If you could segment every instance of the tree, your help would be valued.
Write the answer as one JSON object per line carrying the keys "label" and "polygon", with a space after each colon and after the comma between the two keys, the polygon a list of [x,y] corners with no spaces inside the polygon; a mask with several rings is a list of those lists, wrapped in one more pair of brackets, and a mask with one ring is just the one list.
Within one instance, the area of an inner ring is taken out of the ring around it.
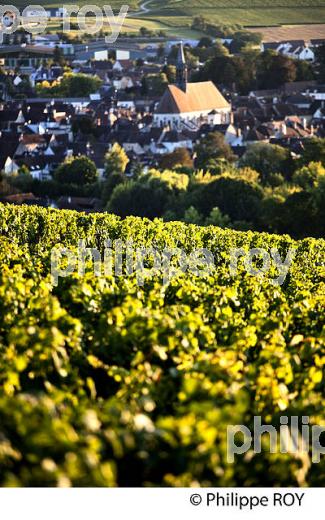
{"label": "tree", "polygon": [[173,65],[165,64],[162,70],[162,71],[166,76],[169,84],[175,83],[176,77],[176,67]]}
{"label": "tree", "polygon": [[303,147],[303,151],[301,155],[301,162],[300,160],[301,165],[307,165],[314,161],[318,161],[322,163],[323,166],[325,166],[325,139],[321,138],[311,138],[313,139],[304,140]]}
{"label": "tree", "polygon": [[143,26],[141,28],[140,26],[139,32],[140,36],[144,37],[148,37],[152,35],[152,31],[150,31],[147,27]]}
{"label": "tree", "polygon": [[198,46],[192,49],[191,53],[198,58],[201,63],[204,63],[209,60],[217,56],[221,57],[225,56],[229,56],[229,52],[226,46],[223,45],[220,41],[216,41],[213,45],[209,46]]}
{"label": "tree", "polygon": [[152,179],[148,181],[144,180],[140,181],[129,181],[123,184],[118,185],[114,190],[106,208],[107,210],[124,218],[130,215],[149,218],[162,217],[167,206],[170,190],[166,184],[157,179]]}
{"label": "tree", "polygon": [[220,42],[222,41],[217,40],[214,44],[213,49],[212,47],[213,52],[213,56],[218,57],[230,56],[229,55],[229,51],[227,47]]}
{"label": "tree", "polygon": [[79,132],[86,135],[94,134],[95,132],[96,126],[93,120],[90,116],[86,115],[82,115],[82,117],[75,117],[72,121],[72,130],[75,135]]}
{"label": "tree", "polygon": [[300,191],[290,195],[284,203],[282,215],[280,232],[285,232],[290,234],[295,237],[300,238],[306,237],[314,234],[315,228],[317,225],[317,220],[315,217],[315,207],[312,193],[307,191]]}
{"label": "tree", "polygon": [[18,174],[19,172],[19,175],[30,175],[30,171],[28,167],[24,164],[19,168]]}
{"label": "tree", "polygon": [[205,47],[203,48],[211,47],[213,44],[213,40],[208,36],[204,36],[199,40],[198,47]]}
{"label": "tree", "polygon": [[57,46],[56,46],[54,50],[53,59],[54,63],[55,63],[58,65],[63,66],[65,63],[64,55],[63,54],[62,49]]}
{"label": "tree", "polygon": [[106,203],[108,202],[116,186],[117,186],[124,183],[126,179],[124,175],[120,173],[111,173],[106,179],[102,186],[101,194],[101,198],[105,204]]}
{"label": "tree", "polygon": [[210,215],[206,218],[205,223],[205,225],[209,226],[210,225],[217,226],[221,228],[225,228],[230,226],[231,222],[228,216],[227,215],[223,215],[218,207],[216,207],[211,210]]}
{"label": "tree", "polygon": [[216,46],[216,55],[208,60],[207,61],[201,70],[193,75],[193,79],[196,81],[212,80],[216,85],[223,85],[231,89],[235,86],[241,93],[247,93],[251,88],[255,79],[255,66],[252,66],[251,59],[247,60],[246,56],[232,56],[228,55],[224,52],[220,52],[221,48],[219,46],[219,52]]}
{"label": "tree", "polygon": [[313,188],[317,186],[321,178],[325,178],[325,169],[321,162],[313,162],[306,166],[303,167],[294,173],[293,178],[293,182],[294,182],[304,189],[308,189]]}
{"label": "tree", "polygon": [[161,169],[172,169],[181,166],[191,168],[193,168],[193,161],[189,152],[186,148],[181,147],[168,154],[164,154],[160,160],[159,165]]}
{"label": "tree", "polygon": [[286,83],[295,81],[297,77],[297,69],[295,61],[292,59],[283,55],[279,55],[272,51],[268,50],[261,54],[258,61],[257,74],[257,79],[258,87],[262,89],[271,89],[280,87]]}
{"label": "tree", "polygon": [[314,80],[315,78],[315,74],[313,64],[310,63],[304,60],[296,60],[295,63],[297,71],[296,81],[307,81]]}
{"label": "tree", "polygon": [[206,217],[210,215],[212,210],[217,206],[223,215],[228,215],[232,222],[239,221],[243,221],[253,223],[257,223],[261,212],[261,204],[263,197],[263,192],[261,188],[255,184],[245,181],[228,177],[218,177],[212,182],[199,186],[191,195],[191,203],[195,206],[198,211]]}
{"label": "tree", "polygon": [[277,173],[282,173],[287,177],[291,173],[292,165],[292,161],[290,151],[280,146],[266,143],[257,143],[249,146],[246,152],[239,162],[241,167],[249,167],[259,172],[263,181],[267,183],[270,174]]}
{"label": "tree", "polygon": [[325,235],[325,176],[320,176],[317,187],[312,191],[314,205],[315,209],[315,225],[313,231],[313,236],[318,236],[323,238]]}
{"label": "tree", "polygon": [[240,53],[245,47],[254,46],[259,46],[261,43],[263,35],[260,33],[255,33],[241,30],[236,32],[233,36],[233,40],[231,44],[231,51],[233,54]]}
{"label": "tree", "polygon": [[78,97],[88,96],[92,93],[96,92],[99,88],[101,86],[102,82],[99,77],[95,76],[90,76],[86,74],[80,74],[82,73],[75,74],[65,73],[61,83],[61,87],[67,96],[71,96]]}
{"label": "tree", "polygon": [[188,187],[189,183],[189,176],[183,173],[178,173],[172,170],[165,170],[161,172],[153,169],[149,171],[149,176],[153,178],[158,179],[162,181],[172,190],[177,192],[182,191],[186,191]]}
{"label": "tree", "polygon": [[157,51],[157,56],[160,60],[161,57],[162,59],[165,54],[165,48],[163,44],[159,44]]}
{"label": "tree", "polygon": [[138,58],[135,63],[136,67],[140,68],[143,67],[144,63],[144,60],[142,58]]}
{"label": "tree", "polygon": [[107,177],[112,174],[124,174],[126,169],[127,164],[129,163],[129,159],[124,149],[118,143],[114,143],[110,151],[106,154],[105,159],[105,176]]}
{"label": "tree", "polygon": [[206,137],[202,138],[199,144],[195,146],[196,159],[195,163],[197,168],[207,170],[216,166],[216,162],[221,159],[229,162],[234,161],[236,157],[233,153],[231,148],[224,138],[223,134],[216,132],[210,132]]}
{"label": "tree", "polygon": [[95,163],[86,156],[81,156],[79,157],[73,157],[66,159],[64,163],[59,166],[54,173],[54,177],[57,182],[67,184],[71,184],[84,185],[93,183],[97,181],[98,177],[98,172]]}
{"label": "tree", "polygon": [[325,42],[324,44],[316,48],[316,58],[317,68],[318,78],[320,82],[325,82]]}
{"label": "tree", "polygon": [[157,96],[161,96],[164,92],[168,84],[168,80],[165,73],[160,73],[158,74],[149,74],[144,77],[142,83],[142,90],[144,94],[152,95]]}
{"label": "tree", "polygon": [[248,181],[252,183],[258,183],[260,180],[260,174],[255,170],[249,167],[243,167],[245,168],[234,169],[234,172],[231,172],[231,175],[240,179]]}
{"label": "tree", "polygon": [[190,206],[185,212],[184,214],[183,221],[189,224],[203,225],[203,219],[197,209],[192,206]]}
{"label": "tree", "polygon": [[42,85],[37,87],[37,94],[52,97],[86,97],[98,90],[102,83],[99,77],[80,73],[76,74],[68,72],[64,74],[61,82],[55,82],[51,85],[42,83]]}

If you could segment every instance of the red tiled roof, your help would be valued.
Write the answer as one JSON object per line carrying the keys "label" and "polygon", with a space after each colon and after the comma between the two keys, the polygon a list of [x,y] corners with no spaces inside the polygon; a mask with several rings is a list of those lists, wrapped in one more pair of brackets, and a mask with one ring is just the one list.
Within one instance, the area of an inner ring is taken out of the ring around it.
{"label": "red tiled roof", "polygon": [[162,114],[182,113],[208,110],[230,108],[229,104],[212,82],[208,81],[209,82],[189,83],[186,86],[186,91],[184,91],[175,85],[169,85],[162,98],[157,108],[156,112]]}

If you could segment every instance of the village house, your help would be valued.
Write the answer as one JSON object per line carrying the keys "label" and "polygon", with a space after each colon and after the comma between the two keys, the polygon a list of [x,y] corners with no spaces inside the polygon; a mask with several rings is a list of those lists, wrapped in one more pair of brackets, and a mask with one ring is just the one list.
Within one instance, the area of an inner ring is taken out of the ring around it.
{"label": "village house", "polygon": [[314,49],[315,45],[311,42],[306,42],[303,40],[290,40],[292,41],[269,42],[262,42],[261,47],[262,52],[268,50],[272,50],[278,53],[294,59],[311,62],[315,62],[315,53]]}

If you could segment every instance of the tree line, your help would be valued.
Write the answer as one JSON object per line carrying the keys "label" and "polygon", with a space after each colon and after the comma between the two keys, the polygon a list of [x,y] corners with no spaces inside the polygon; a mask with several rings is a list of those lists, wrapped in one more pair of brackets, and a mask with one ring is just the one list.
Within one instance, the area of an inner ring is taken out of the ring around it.
{"label": "tree line", "polygon": [[122,147],[116,142],[106,156],[104,175],[100,178],[94,162],[89,157],[71,157],[58,167],[50,181],[36,181],[25,168],[16,176],[2,176],[0,191],[3,195],[13,189],[22,192],[32,192],[36,195],[55,198],[61,195],[101,197],[105,210],[123,217],[131,215],[153,219],[158,217],[168,221],[178,220],[203,225],[211,224],[242,230],[251,230],[286,233],[298,238],[309,236],[324,237],[325,207],[325,139],[315,138],[304,141],[304,149],[300,158],[293,159],[289,150],[274,144],[262,143],[250,145],[242,158],[237,158],[221,133],[215,132],[205,137],[196,145],[193,156],[185,149],[179,149],[162,157],[156,167],[147,171],[139,162],[132,165],[132,175],[125,174],[129,159]]}

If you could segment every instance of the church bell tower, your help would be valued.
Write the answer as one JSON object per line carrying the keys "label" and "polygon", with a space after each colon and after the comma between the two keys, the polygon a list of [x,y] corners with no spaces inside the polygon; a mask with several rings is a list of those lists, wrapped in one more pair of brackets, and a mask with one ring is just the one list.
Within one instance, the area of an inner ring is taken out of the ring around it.
{"label": "church bell tower", "polygon": [[183,44],[182,41],[179,46],[177,59],[176,70],[176,84],[179,88],[185,92],[188,78],[188,74],[187,67],[185,59]]}

